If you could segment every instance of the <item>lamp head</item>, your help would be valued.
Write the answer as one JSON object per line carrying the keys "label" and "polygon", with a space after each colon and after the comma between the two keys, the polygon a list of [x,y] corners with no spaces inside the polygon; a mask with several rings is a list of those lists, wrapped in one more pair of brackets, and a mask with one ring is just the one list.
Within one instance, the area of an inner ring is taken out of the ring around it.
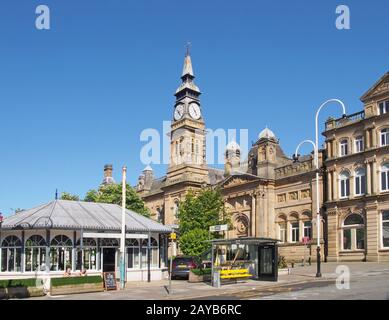
{"label": "lamp head", "polygon": [[347,117],[347,114],[344,113],[342,116],[343,119]]}

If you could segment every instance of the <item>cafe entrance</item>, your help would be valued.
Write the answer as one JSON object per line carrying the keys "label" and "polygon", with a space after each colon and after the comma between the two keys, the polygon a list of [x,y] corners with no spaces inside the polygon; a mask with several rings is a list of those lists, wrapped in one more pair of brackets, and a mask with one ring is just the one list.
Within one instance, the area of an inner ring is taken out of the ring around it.
{"label": "cafe entrance", "polygon": [[116,257],[116,248],[102,248],[102,266],[103,272],[112,272],[116,271],[115,269],[116,263],[115,265]]}

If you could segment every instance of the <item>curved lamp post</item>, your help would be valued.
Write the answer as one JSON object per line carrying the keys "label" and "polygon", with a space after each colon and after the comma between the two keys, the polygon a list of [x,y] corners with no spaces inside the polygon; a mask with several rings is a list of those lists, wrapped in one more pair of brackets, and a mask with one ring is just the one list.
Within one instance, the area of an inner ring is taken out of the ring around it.
{"label": "curved lamp post", "polygon": [[321,252],[320,239],[320,226],[321,222],[320,213],[319,185],[319,155],[318,157],[319,150],[319,146],[318,142],[319,138],[318,127],[318,118],[319,114],[323,107],[331,103],[335,103],[339,104],[342,108],[343,112],[343,117],[347,116],[346,115],[346,109],[344,104],[341,100],[337,99],[330,99],[321,104],[316,113],[315,120],[315,143],[311,140],[304,140],[297,146],[295,154],[294,153],[293,158],[296,162],[299,156],[298,151],[301,146],[305,143],[309,143],[313,145],[314,149],[314,154],[316,174],[316,199],[317,221],[317,268],[316,277],[321,277],[321,255],[320,250]]}

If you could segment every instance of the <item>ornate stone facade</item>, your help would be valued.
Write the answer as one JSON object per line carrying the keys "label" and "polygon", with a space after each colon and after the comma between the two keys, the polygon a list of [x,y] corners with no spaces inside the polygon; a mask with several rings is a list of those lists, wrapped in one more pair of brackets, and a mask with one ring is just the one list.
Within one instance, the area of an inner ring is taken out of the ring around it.
{"label": "ornate stone facade", "polygon": [[[158,179],[145,172],[141,175],[137,189],[151,211],[154,218],[166,224],[178,224],[177,213],[179,204],[189,189],[198,190],[205,186],[220,187],[224,198],[227,211],[231,214],[233,229],[228,231],[228,238],[249,236],[277,238],[281,240],[279,252],[289,260],[299,261],[310,258],[316,260],[315,246],[303,245],[304,238],[309,238],[315,245],[317,237],[316,212],[322,210],[321,232],[323,259],[342,260],[376,260],[388,258],[389,248],[380,247],[380,239],[383,235],[379,228],[383,210],[389,210],[389,192],[379,192],[379,178],[381,167],[388,163],[388,146],[379,146],[380,132],[389,125],[389,101],[387,113],[378,115],[379,103],[389,99],[388,74],[364,96],[365,110],[363,117],[357,114],[341,119],[330,119],[326,124],[326,149],[320,150],[319,163],[321,167],[319,180],[320,208],[316,208],[316,189],[314,163],[312,155],[303,156],[296,162],[285,155],[274,133],[268,127],[260,133],[256,142],[252,145],[246,161],[241,162],[239,146],[235,143],[227,145],[225,170],[210,168],[205,162],[205,123],[201,113],[200,92],[194,82],[194,77],[190,55],[186,54],[182,82],[175,95],[176,101],[171,133],[171,157],[167,175]],[[340,187],[339,174],[347,170],[351,178],[349,188],[355,189],[354,172],[362,166],[367,169],[366,195],[339,198]],[[340,142],[346,139],[351,145],[358,135],[364,136],[366,148],[362,151],[342,157],[338,154]],[[363,215],[364,227],[359,225],[343,228],[343,221],[351,214]],[[342,250],[342,233],[345,229],[346,238],[351,234],[351,249]],[[362,237],[362,228],[364,231],[365,245],[355,239]],[[364,248],[354,250],[354,246]]]}

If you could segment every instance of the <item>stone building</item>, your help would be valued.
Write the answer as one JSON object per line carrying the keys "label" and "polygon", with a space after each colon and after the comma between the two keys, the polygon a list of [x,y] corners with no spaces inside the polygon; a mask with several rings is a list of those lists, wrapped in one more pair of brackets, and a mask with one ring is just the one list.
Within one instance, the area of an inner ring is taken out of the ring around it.
{"label": "stone building", "polygon": [[[168,225],[178,224],[177,214],[179,205],[189,190],[199,190],[205,186],[220,187],[225,201],[225,205],[232,218],[233,228],[228,233],[228,237],[245,237],[250,236],[275,238],[280,240],[279,252],[289,260],[316,259],[316,181],[313,155],[306,155],[295,161],[285,155],[275,134],[268,127],[261,131],[256,142],[252,144],[247,159],[242,159],[239,145],[232,141],[226,146],[224,170],[213,168],[205,163],[205,123],[202,113],[199,88],[195,85],[191,57],[187,51],[180,85],[176,92],[170,138],[170,161],[166,176],[155,178],[150,165],[140,174],[137,190],[156,220]],[[388,258],[389,225],[388,204],[389,195],[379,191],[388,190],[389,157],[388,153],[389,133],[389,90],[388,73],[361,99],[365,104],[365,111],[336,120],[328,119],[324,135],[326,139],[325,148],[319,151],[320,179],[319,184],[322,215],[322,258],[336,260],[350,259],[355,260],[375,260]],[[342,197],[338,195],[343,185],[343,175],[347,172],[349,181],[346,186],[348,191],[357,186],[354,180],[358,181],[359,190],[365,190],[365,195]],[[342,249],[341,245],[342,239],[348,239],[352,245]],[[360,147],[359,136],[362,136],[362,150],[356,154],[354,146]],[[339,156],[347,140],[347,155]],[[304,245],[304,239],[310,239],[314,245]],[[366,179],[359,176],[364,172],[368,175]],[[353,213],[362,218],[360,222]],[[365,239],[362,245],[361,236]]]}

